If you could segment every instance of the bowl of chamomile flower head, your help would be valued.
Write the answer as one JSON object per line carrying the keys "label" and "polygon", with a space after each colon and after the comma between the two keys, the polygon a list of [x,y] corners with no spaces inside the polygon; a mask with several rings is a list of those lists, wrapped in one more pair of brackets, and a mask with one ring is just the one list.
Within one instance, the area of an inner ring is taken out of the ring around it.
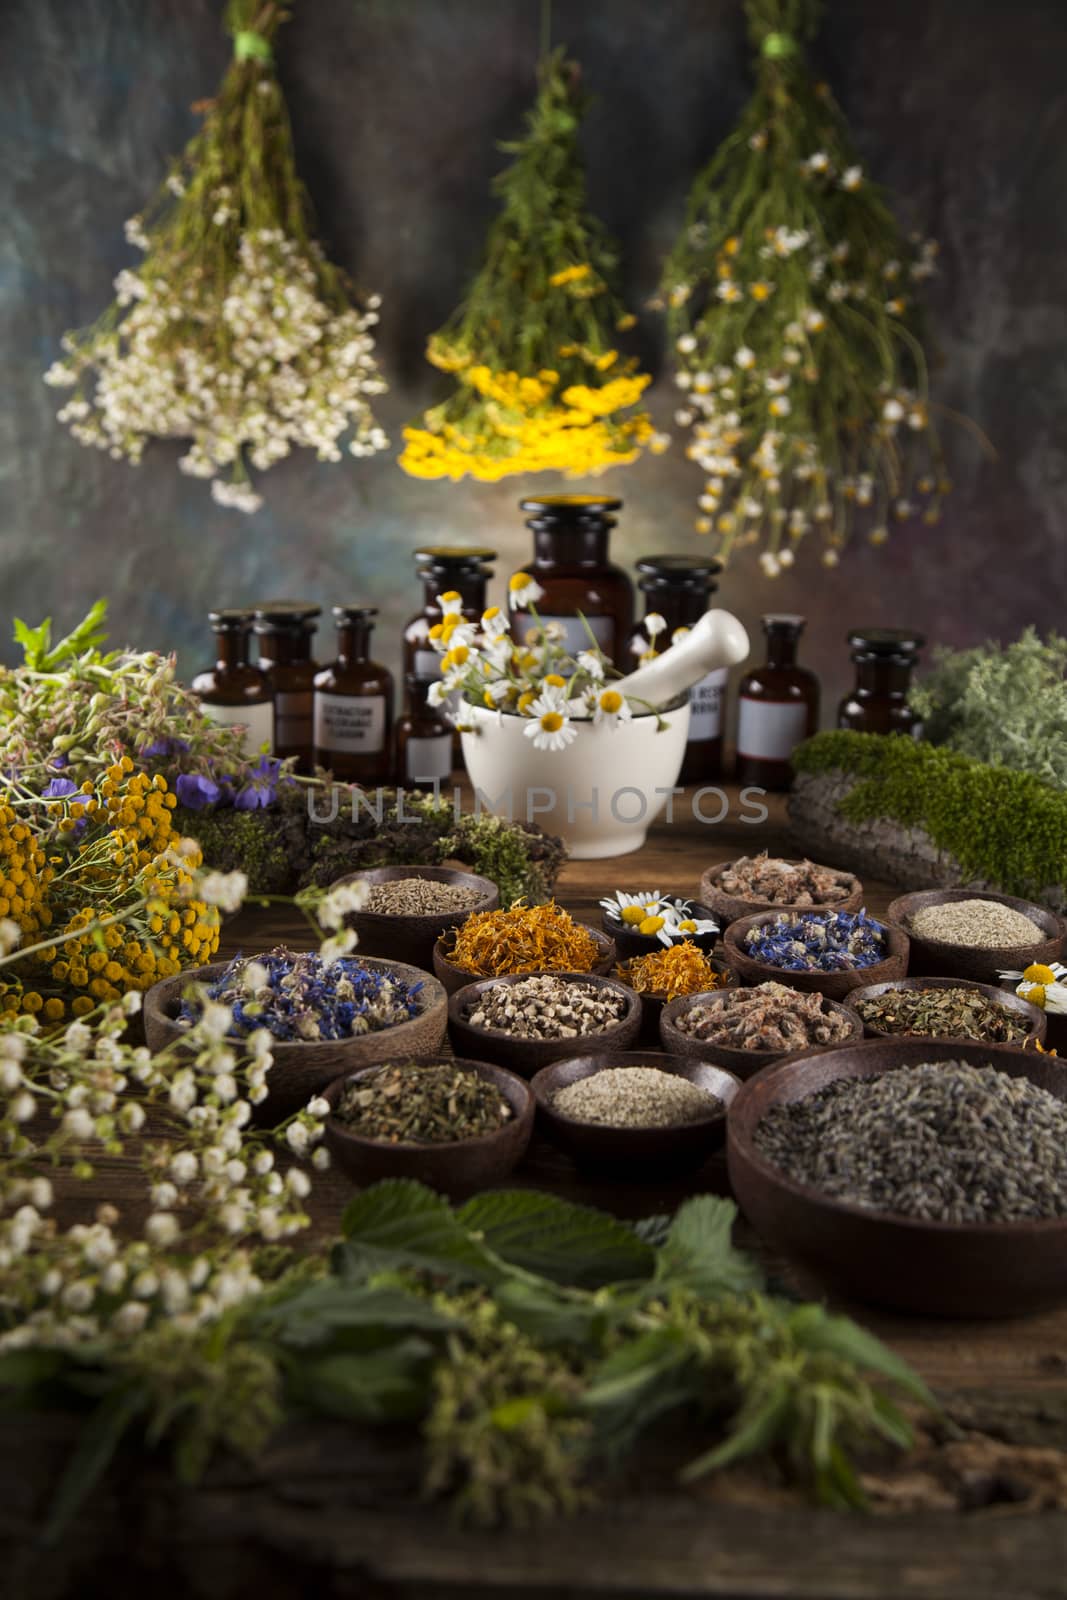
{"label": "bowl of chamomile flower head", "polygon": [[687,941],[707,955],[715,948],[721,926],[709,908],[692,900],[663,894],[658,890],[618,890],[600,901],[602,929],[613,938],[620,958],[630,959],[652,954]]}

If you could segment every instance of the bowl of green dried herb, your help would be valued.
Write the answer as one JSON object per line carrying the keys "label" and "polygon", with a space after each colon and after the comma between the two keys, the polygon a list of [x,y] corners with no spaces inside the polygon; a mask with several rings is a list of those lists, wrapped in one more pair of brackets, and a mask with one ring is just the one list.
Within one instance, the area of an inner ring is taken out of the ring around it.
{"label": "bowl of green dried herb", "polygon": [[412,1179],[451,1194],[475,1191],[506,1176],[524,1156],[534,1127],[535,1101],[527,1083],[500,1065],[442,1055],[397,1058],[339,1077],[322,1092],[331,1109],[324,1128],[325,1143],[340,1168],[360,1186],[390,1178]]}
{"label": "bowl of green dried herb", "polygon": [[1047,965],[1062,958],[1067,923],[1050,909],[1017,897],[963,889],[918,891],[895,898],[887,909],[886,922],[906,933],[911,945],[910,976],[931,975],[962,978],[981,983],[996,984],[1001,970],[1023,970],[1034,964]]}
{"label": "bowl of green dried herb", "polygon": [[868,1038],[909,1036],[963,1039],[1000,1044],[1044,1043],[1047,1031],[1045,1012],[1016,995],[985,984],[954,978],[908,978],[852,990],[844,1004],[860,1018]]}

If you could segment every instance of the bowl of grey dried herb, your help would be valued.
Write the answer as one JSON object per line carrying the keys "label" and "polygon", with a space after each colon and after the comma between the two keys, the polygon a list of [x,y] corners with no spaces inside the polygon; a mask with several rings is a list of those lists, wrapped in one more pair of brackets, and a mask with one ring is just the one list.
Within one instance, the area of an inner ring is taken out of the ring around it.
{"label": "bowl of grey dried herb", "polygon": [[965,1039],[998,1044],[1024,1045],[1045,1042],[1047,1027],[1044,1011],[1016,995],[991,986],[955,978],[910,978],[853,990],[844,1004],[860,1018],[868,1038],[909,1036]]}
{"label": "bowl of grey dried herb", "polygon": [[581,1167],[635,1180],[681,1174],[699,1168],[722,1145],[725,1135],[727,1108],[741,1084],[731,1073],[707,1063],[652,1052],[631,1051],[575,1057],[548,1065],[534,1076],[531,1085],[545,1133]]}
{"label": "bowl of grey dried herb", "polygon": [[371,869],[341,878],[330,889],[349,884],[365,892],[363,904],[349,913],[345,922],[356,930],[360,952],[377,957],[406,962],[431,972],[434,946],[442,936],[461,925],[472,913],[492,911],[500,905],[497,884],[479,875],[446,867],[393,866]]}
{"label": "bowl of grey dried herb", "polygon": [[1067,1298],[1067,1074],[1062,1063],[1032,1049],[960,1040],[901,1038],[870,1040],[769,1066],[742,1086],[728,1110],[727,1149],[731,1185],[744,1214],[764,1240],[842,1295],[914,1314],[984,1318],[1020,1315]]}
{"label": "bowl of grey dried herb", "polygon": [[1062,958],[1067,922],[1047,908],[1017,897],[965,890],[920,891],[902,895],[890,903],[885,921],[907,933],[910,943],[909,974],[960,978],[995,985],[1001,970],[1024,970],[1032,964],[1047,965]]}
{"label": "bowl of grey dried herb", "polygon": [[527,1077],[555,1061],[573,1056],[578,1051],[589,1054],[626,1050],[638,1035],[642,1013],[640,997],[625,985],[607,977],[577,972],[542,972],[489,979],[467,985],[448,998],[448,1031],[453,1048],[468,1057],[496,1062]]}
{"label": "bowl of grey dried herb", "polygon": [[410,1178],[449,1193],[472,1191],[505,1177],[523,1158],[533,1130],[535,1107],[530,1087],[512,1072],[490,1063],[438,1055],[390,1060],[339,1078],[323,1092],[331,1110],[324,1129],[325,1142],[337,1164],[355,1183],[366,1184],[390,1178]]}

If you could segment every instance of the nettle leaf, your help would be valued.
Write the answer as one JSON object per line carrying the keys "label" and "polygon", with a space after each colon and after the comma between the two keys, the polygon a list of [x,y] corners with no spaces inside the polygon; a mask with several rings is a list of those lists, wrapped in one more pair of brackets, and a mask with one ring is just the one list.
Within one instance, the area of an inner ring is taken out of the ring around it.
{"label": "nettle leaf", "polygon": [[434,1347],[423,1339],[410,1338],[373,1352],[340,1351],[302,1363],[294,1386],[296,1398],[306,1406],[325,1415],[374,1424],[411,1420],[421,1417],[428,1408]]}
{"label": "nettle leaf", "polygon": [[632,1299],[625,1296],[600,1297],[566,1290],[549,1283],[516,1279],[502,1284],[495,1294],[495,1300],[503,1315],[531,1339],[551,1347],[570,1347],[592,1355],[601,1353],[608,1333],[625,1322],[633,1313]]}
{"label": "nettle leaf", "polygon": [[604,1452],[617,1452],[630,1447],[645,1428],[670,1411],[695,1401],[700,1395],[703,1380],[683,1331],[666,1327],[649,1332],[621,1346],[594,1371],[581,1405],[592,1415],[600,1449]]}
{"label": "nettle leaf", "polygon": [[458,1212],[458,1222],[477,1235],[494,1254],[512,1266],[562,1284],[591,1288],[650,1277],[655,1269],[655,1252],[632,1228],[599,1210],[566,1202],[545,1192],[517,1190],[488,1192],[475,1197]]}
{"label": "nettle leaf", "polygon": [[788,1325],[797,1342],[807,1351],[822,1351],[848,1361],[860,1369],[890,1379],[921,1403],[937,1410],[937,1400],[913,1368],[875,1336],[847,1317],[829,1314],[818,1304],[807,1304],[789,1311]]}
{"label": "nettle leaf", "polygon": [[252,1322],[253,1331],[287,1346],[308,1347],[325,1342],[346,1330],[405,1330],[444,1333],[460,1325],[455,1319],[436,1309],[427,1299],[395,1287],[371,1287],[332,1277],[313,1283],[292,1296],[265,1309]]}
{"label": "nettle leaf", "polygon": [[446,1200],[421,1184],[408,1180],[388,1180],[363,1191],[348,1204],[341,1220],[345,1240],[338,1253],[338,1265],[342,1277],[364,1279],[377,1271],[403,1267],[457,1279],[491,1285],[501,1280],[507,1269],[460,1221]]}
{"label": "nettle leaf", "polygon": [[687,1287],[706,1298],[760,1289],[763,1281],[762,1271],[754,1259],[737,1250],[732,1241],[731,1232],[737,1209],[732,1202],[710,1195],[701,1195],[686,1201],[677,1212],[659,1254],[658,1278]]}

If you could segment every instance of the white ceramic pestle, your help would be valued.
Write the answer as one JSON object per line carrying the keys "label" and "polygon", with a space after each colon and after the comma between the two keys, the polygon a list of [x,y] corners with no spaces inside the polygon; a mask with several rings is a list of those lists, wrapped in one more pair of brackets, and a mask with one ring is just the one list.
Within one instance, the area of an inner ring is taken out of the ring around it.
{"label": "white ceramic pestle", "polygon": [[675,699],[716,668],[732,666],[745,660],[751,651],[747,630],[737,618],[725,610],[711,609],[698,619],[685,637],[652,660],[620,680],[612,680],[610,686],[629,698],[658,708]]}

